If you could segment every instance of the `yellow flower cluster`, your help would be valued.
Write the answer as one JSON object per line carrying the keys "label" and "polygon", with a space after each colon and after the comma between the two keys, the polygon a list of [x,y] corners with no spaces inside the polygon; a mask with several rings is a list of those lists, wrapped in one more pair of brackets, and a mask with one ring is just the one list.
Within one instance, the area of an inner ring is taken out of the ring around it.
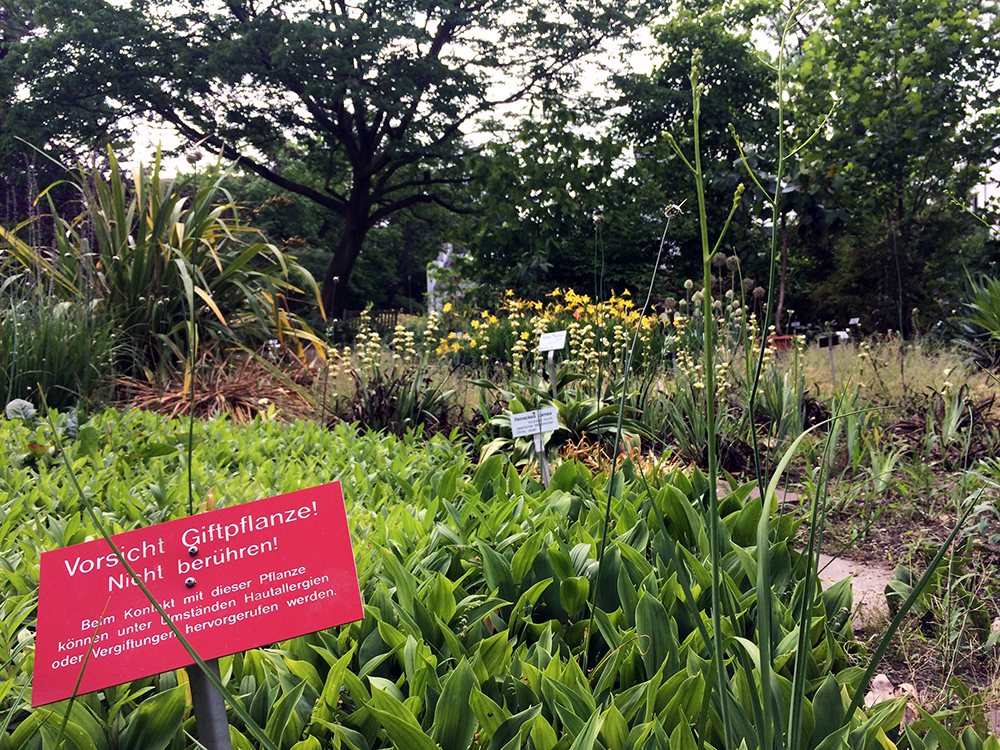
{"label": "yellow flower cluster", "polygon": [[464,342],[471,341],[473,349],[476,344],[475,339],[471,339],[463,333],[459,333],[452,331],[445,336],[440,338],[434,352],[439,356],[444,356],[458,353],[464,350]]}
{"label": "yellow flower cluster", "polygon": [[[597,304],[587,295],[558,288],[547,295],[547,300],[523,300],[515,297],[510,289],[505,293],[500,312],[506,314],[506,323],[510,326],[512,337],[509,350],[512,363],[518,369],[527,363],[532,344],[544,331],[565,328],[568,332],[567,348],[564,353],[567,361],[588,376],[595,376],[603,367],[617,373],[623,372],[627,350],[633,332],[642,317],[639,339],[643,348],[648,345],[653,327],[660,323],[655,315],[642,316],[627,290],[620,295],[613,293],[610,299]],[[483,313],[482,321],[473,321],[473,329],[486,339],[497,330],[498,318]]]}
{"label": "yellow flower cluster", "polygon": [[430,310],[426,327],[424,333],[424,342],[425,354],[431,354],[435,347],[439,325],[440,315],[436,310]]}

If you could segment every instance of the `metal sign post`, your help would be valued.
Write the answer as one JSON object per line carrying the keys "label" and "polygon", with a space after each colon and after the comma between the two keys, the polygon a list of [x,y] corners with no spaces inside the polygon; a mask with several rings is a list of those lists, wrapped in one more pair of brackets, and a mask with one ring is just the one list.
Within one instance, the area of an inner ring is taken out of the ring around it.
{"label": "metal sign post", "polygon": [[550,475],[541,434],[558,429],[558,411],[556,407],[525,412],[517,414],[511,414],[510,419],[512,434],[514,438],[532,435],[536,454],[540,463],[542,480],[544,487],[548,488],[550,481]]}
{"label": "metal sign post", "polygon": [[534,444],[536,455],[539,459],[542,483],[544,487],[548,488],[551,480],[550,473],[542,441],[542,434],[539,432],[534,434]]}
{"label": "metal sign post", "polygon": [[834,359],[833,350],[835,343],[837,343],[837,338],[835,333],[830,333],[828,336],[828,343],[829,357],[833,387],[836,388],[837,382]]}
{"label": "metal sign post", "polygon": [[[192,665],[188,670],[197,735],[199,743],[209,750],[231,750],[232,747],[224,697],[217,691],[207,676],[198,665]],[[219,663],[217,658],[206,661],[216,678],[220,677]]]}
{"label": "metal sign post", "polygon": [[557,399],[557,392],[556,373],[554,361],[554,351],[550,350],[547,358],[548,368],[550,375],[551,387],[553,399]]}
{"label": "metal sign post", "polygon": [[554,351],[563,349],[566,343],[567,331],[562,329],[562,331],[548,332],[541,334],[539,341],[538,350],[541,353],[548,352],[547,363],[550,376],[553,399],[557,398],[557,392],[556,373],[554,361]]}

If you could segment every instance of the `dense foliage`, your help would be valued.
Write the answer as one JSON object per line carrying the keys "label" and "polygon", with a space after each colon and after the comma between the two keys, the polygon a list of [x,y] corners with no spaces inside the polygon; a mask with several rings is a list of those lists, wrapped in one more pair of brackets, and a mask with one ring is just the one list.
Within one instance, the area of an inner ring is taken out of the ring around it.
{"label": "dense foliage", "polygon": [[[574,78],[573,62],[602,48],[605,40],[628,31],[648,10],[645,3],[582,0],[547,9],[529,3],[459,1],[419,5],[372,2],[320,6],[292,1],[264,10],[250,1],[209,8],[199,3],[111,3],[95,0],[86,4],[39,2],[33,26],[10,28],[2,70],[25,94],[6,96],[5,117],[16,123],[68,117],[65,134],[92,139],[95,127],[104,141],[129,129],[128,116],[152,118],[176,130],[186,141],[203,143],[278,187],[302,195],[335,218],[339,242],[323,278],[323,303],[338,315],[344,306],[344,289],[370,230],[395,214],[422,205],[457,206],[453,187],[464,182],[463,164],[469,152],[462,130],[479,116],[547,90],[560,91]],[[286,153],[305,156],[307,174],[285,173],[281,164]],[[129,45],[108,45],[110,39],[130,39]],[[502,94],[495,86],[517,83]]]}
{"label": "dense foliage", "polygon": [[[897,700],[847,721],[844,710],[861,685],[862,670],[852,666],[851,593],[846,583],[820,594],[790,543],[796,522],[776,513],[767,525],[775,619],[771,633],[758,631],[757,528],[761,507],[743,486],[728,491],[720,506],[724,538],[725,629],[738,643],[728,677],[738,721],[727,745],[704,630],[710,623],[706,480],[700,472],[652,475],[647,486],[628,462],[612,481],[568,460],[555,473],[548,489],[520,475],[498,455],[473,470],[461,445],[441,438],[361,436],[347,426],[328,431],[309,423],[283,425],[263,419],[242,430],[216,419],[196,426],[196,495],[226,506],[339,478],[343,483],[365,607],[364,621],[221,659],[224,683],[276,747],[432,747],[640,748],[753,746],[754,697],[746,691],[760,638],[772,638],[777,654],[775,680],[787,688],[797,661],[809,666],[801,745],[862,748],[886,746],[888,732],[903,747],[925,747],[918,735],[944,736],[944,726],[928,715],[899,734],[905,700]],[[146,414],[106,412],[95,415],[77,428],[60,419],[39,425],[24,417],[0,423],[7,450],[0,462],[0,484],[5,494],[2,540],[5,587],[2,645],[6,679],[2,686],[6,748],[50,747],[58,730],[51,720],[70,712],[65,738],[76,748],[138,748],[192,747],[183,669],[32,711],[28,707],[38,556],[43,549],[81,541],[96,531],[80,514],[53,440],[59,434],[103,524],[113,532],[182,515],[185,425]],[[813,596],[806,652],[788,650],[797,639],[796,600]],[[233,716],[234,747],[252,747],[249,728]],[[613,527],[604,527],[610,488]],[[979,747],[968,734],[961,747]]]}
{"label": "dense foliage", "polygon": [[[22,174],[38,160],[17,137],[57,153],[83,153],[129,135],[132,116],[156,120],[178,133],[183,144],[202,143],[298,203],[264,218],[284,238],[307,244],[328,308],[409,305],[427,259],[444,242],[458,242],[472,254],[477,282],[511,285],[533,295],[564,285],[599,295],[640,285],[659,235],[658,218],[666,205],[692,205],[695,189],[660,133],[669,130],[684,146],[691,103],[683,83],[692,49],[703,49],[707,90],[702,112],[710,222],[717,227],[736,182],[748,187],[723,249],[740,257],[746,276],[760,283],[767,272],[770,225],[762,219],[763,193],[775,188],[777,105],[774,47],[788,11],[754,0],[716,8],[693,2],[675,3],[661,19],[645,4],[584,2],[566,7],[470,3],[426,7],[362,5],[356,11],[285,6],[282,13],[264,13],[247,3],[214,10],[170,4],[160,13],[148,5],[92,1],[79,5],[49,2],[5,8],[0,16],[0,77],[10,82],[0,106],[0,151],[7,217],[24,218],[36,191],[51,180]],[[780,189],[783,304],[815,322],[859,317],[870,330],[926,331],[957,306],[964,272],[995,259],[995,242],[949,198],[965,203],[996,157],[996,122],[990,97],[997,84],[996,9],[980,0],[914,0],[910,3],[803,7],[786,42],[780,95],[786,99],[784,130],[808,142],[787,162]],[[613,43],[631,49],[635,23],[653,22],[652,71],[640,74],[622,67],[580,96],[576,61]],[[666,258],[663,297],[675,296],[695,268],[699,218],[682,214]],[[729,125],[744,145],[743,164]],[[512,101],[532,102],[511,115]],[[215,28],[210,36],[182,31]]]}
{"label": "dense foliage", "polygon": [[[4,386],[12,397],[54,398],[53,405],[72,403],[71,393],[87,397],[102,375],[140,376],[149,380],[192,368],[193,354],[233,343],[256,349],[272,338],[302,354],[302,342],[317,339],[287,307],[287,296],[319,293],[312,276],[256,231],[241,222],[237,208],[223,191],[219,175],[203,174],[201,183],[162,179],[159,160],[129,181],[111,153],[109,178],[83,169],[74,177],[81,213],[73,218],[60,216],[52,200],[44,228],[54,237],[55,253],[40,243],[27,242],[41,217],[9,232],[0,227],[0,237],[10,249],[9,271],[17,274],[18,285],[7,282],[0,293],[13,304],[1,317],[6,345],[2,351]],[[65,368],[69,376],[57,384],[48,382],[53,371]],[[40,355],[28,351],[45,346],[45,342],[56,342],[64,354],[58,357],[51,344]],[[70,354],[78,363],[74,369],[65,359]],[[66,331],[66,321],[73,321],[77,328]]]}

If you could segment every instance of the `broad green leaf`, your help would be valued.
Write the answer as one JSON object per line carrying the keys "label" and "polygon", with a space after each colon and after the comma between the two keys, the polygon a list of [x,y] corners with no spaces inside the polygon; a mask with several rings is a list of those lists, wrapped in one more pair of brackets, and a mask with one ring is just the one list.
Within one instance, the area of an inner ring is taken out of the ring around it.
{"label": "broad green leaf", "polygon": [[516,591],[511,574],[510,564],[505,558],[483,542],[477,544],[483,563],[483,571],[488,585],[492,591],[496,591],[500,597],[512,601]]}
{"label": "broad green leaf", "polygon": [[383,691],[376,688],[372,692],[372,702],[368,708],[385,729],[387,733],[397,747],[409,750],[438,750],[438,746],[423,730],[409,709],[394,697]]}
{"label": "broad green leaf", "polygon": [[814,750],[852,750],[848,740],[850,726],[845,726],[833,733],[829,735],[816,746]]}
{"label": "broad green leaf", "polygon": [[270,710],[265,727],[265,734],[279,747],[288,745],[295,741],[301,729],[301,725],[295,711],[296,706],[305,688],[306,682],[300,681],[295,689],[279,698]]}
{"label": "broad green leaf", "polygon": [[603,721],[601,714],[594,712],[582,729],[577,735],[569,750],[593,750],[596,742],[597,736],[601,728]]}
{"label": "broad green leaf", "polygon": [[551,750],[558,744],[558,738],[551,724],[547,721],[543,715],[537,715],[531,724],[530,739],[536,750]]}
{"label": "broad green leaf", "polygon": [[671,622],[661,602],[654,596],[645,591],[640,595],[636,610],[636,631],[640,639],[640,649],[648,677],[653,677],[665,663],[675,666],[677,645],[672,636]]}
{"label": "broad green leaf", "polygon": [[514,554],[511,563],[511,575],[515,583],[520,583],[531,568],[540,549],[542,540],[542,536],[539,532],[529,537],[518,549]]}
{"label": "broad green leaf", "polygon": [[513,652],[513,645],[510,640],[510,631],[501,631],[486,639],[480,643],[475,655],[475,660],[477,667],[480,663],[485,670],[487,677],[501,676],[505,674],[509,668]]}
{"label": "broad green leaf", "polygon": [[491,740],[495,732],[510,715],[508,711],[483,694],[479,687],[474,685],[470,697],[469,703],[477,718],[480,726],[480,733],[485,741]]}
{"label": "broad green leaf", "polygon": [[816,693],[813,699],[813,711],[815,719],[815,725],[809,745],[810,750],[816,748],[828,737],[834,734],[844,725],[845,715],[845,708],[842,695],[842,687],[833,675],[829,675]]}
{"label": "broad green leaf", "polygon": [[560,605],[571,618],[575,618],[581,611],[588,600],[590,585],[589,580],[584,577],[570,577],[563,580],[560,585]]}
{"label": "broad green leaf", "polygon": [[229,728],[230,740],[233,750],[254,750],[254,747],[244,734],[234,727],[231,724]]}
{"label": "broad green leaf", "polygon": [[429,608],[439,616],[443,622],[450,623],[456,612],[456,603],[453,591],[454,584],[439,572],[435,572],[426,601]]}
{"label": "broad green leaf", "polygon": [[470,697],[476,681],[468,661],[463,657],[456,668],[445,679],[441,693],[436,706],[431,736],[443,750],[466,750],[473,736],[475,724],[475,714],[470,708]]}
{"label": "broad green leaf", "polygon": [[138,708],[130,714],[120,742],[122,748],[133,748],[137,750],[164,750],[170,743],[181,727],[186,701],[186,685],[178,686],[140,702]]}
{"label": "broad green leaf", "polygon": [[685,722],[680,722],[673,730],[670,736],[670,746],[671,750],[698,750],[698,745],[696,741],[690,725]]}
{"label": "broad green leaf", "polygon": [[603,714],[603,722],[601,726],[600,735],[609,750],[622,750],[629,735],[629,727],[624,717],[613,703]]}
{"label": "broad green leaf", "polygon": [[530,722],[541,712],[541,705],[538,704],[506,719],[494,733],[488,750],[501,750],[520,736],[526,724],[530,730]]}

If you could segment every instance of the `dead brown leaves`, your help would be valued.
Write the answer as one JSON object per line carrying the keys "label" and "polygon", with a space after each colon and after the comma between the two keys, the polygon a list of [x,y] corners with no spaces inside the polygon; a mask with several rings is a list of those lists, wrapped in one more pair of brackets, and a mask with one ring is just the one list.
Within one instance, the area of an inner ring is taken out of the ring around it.
{"label": "dead brown leaves", "polygon": [[179,373],[164,384],[132,378],[118,378],[115,382],[115,402],[120,405],[151,411],[173,418],[188,414],[191,408],[191,386],[193,381],[195,416],[202,419],[228,414],[237,424],[249,423],[256,415],[269,413],[286,420],[310,416],[315,411],[303,386],[312,381],[312,374],[309,366],[295,360],[281,363],[280,370],[266,362],[260,356],[240,353],[224,360],[203,355],[191,379]]}
{"label": "dead brown leaves", "polygon": [[866,710],[881,702],[904,697],[908,698],[904,716],[899,727],[914,723],[919,717],[919,712],[917,708],[919,704],[919,697],[916,687],[908,682],[895,686],[886,674],[877,674],[872,681],[870,691],[866,694],[864,702]]}

